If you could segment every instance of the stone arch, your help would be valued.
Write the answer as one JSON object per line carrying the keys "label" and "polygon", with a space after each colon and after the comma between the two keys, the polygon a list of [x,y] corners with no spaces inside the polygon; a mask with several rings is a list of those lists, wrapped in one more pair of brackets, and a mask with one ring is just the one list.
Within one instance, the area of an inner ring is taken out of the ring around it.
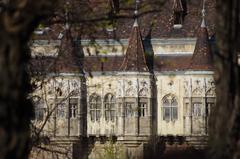
{"label": "stone arch", "polygon": [[177,97],[173,94],[169,94],[165,95],[162,99],[162,119],[166,121],[174,121],[178,119],[178,102]]}

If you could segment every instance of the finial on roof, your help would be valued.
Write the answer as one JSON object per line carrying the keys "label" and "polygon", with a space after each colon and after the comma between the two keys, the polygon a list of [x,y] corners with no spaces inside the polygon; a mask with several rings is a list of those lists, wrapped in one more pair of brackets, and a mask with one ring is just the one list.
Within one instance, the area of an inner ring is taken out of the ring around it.
{"label": "finial on roof", "polygon": [[182,1],[180,0],[174,0],[173,3],[173,11],[176,12],[183,12],[184,11]]}
{"label": "finial on roof", "polygon": [[140,2],[140,0],[136,0],[135,2],[135,6],[134,17],[134,23],[133,27],[138,27],[138,18],[137,20],[138,12],[138,6]]}
{"label": "finial on roof", "polygon": [[202,13],[202,20],[201,27],[204,28],[206,27],[205,16],[206,16],[205,5],[205,0],[203,0],[203,4]]}
{"label": "finial on roof", "polygon": [[69,25],[69,3],[67,0],[66,4],[65,15],[66,22],[65,23],[65,29],[68,30],[69,30],[70,26]]}
{"label": "finial on roof", "polygon": [[202,18],[202,22],[201,26],[198,30],[197,39],[194,51],[189,68],[193,70],[211,70],[213,69],[212,53],[211,47],[209,41],[209,37],[208,32],[205,21],[205,0],[203,0]]}
{"label": "finial on roof", "polygon": [[140,72],[148,72],[149,70],[146,61],[144,48],[142,39],[141,34],[140,27],[138,26],[137,17],[138,9],[138,5],[140,2],[140,0],[136,0],[136,6],[134,14],[135,18],[134,24],[132,28],[132,30],[130,34],[128,45],[124,59],[120,68],[120,71]]}

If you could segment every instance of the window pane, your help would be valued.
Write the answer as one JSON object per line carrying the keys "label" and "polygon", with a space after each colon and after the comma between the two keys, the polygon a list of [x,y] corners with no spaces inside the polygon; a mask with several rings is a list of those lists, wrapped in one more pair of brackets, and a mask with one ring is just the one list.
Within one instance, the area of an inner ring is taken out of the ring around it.
{"label": "window pane", "polygon": [[90,111],[90,115],[91,121],[95,121],[95,111],[91,110]]}
{"label": "window pane", "polygon": [[97,98],[96,101],[97,103],[101,103],[101,97],[99,96],[95,97]]}
{"label": "window pane", "polygon": [[109,104],[110,103],[105,103],[105,109],[108,110],[110,109]]}
{"label": "window pane", "polygon": [[114,121],[115,115],[115,110],[111,110],[110,115],[111,121]]}
{"label": "window pane", "polygon": [[69,118],[75,118],[77,113],[77,109],[78,101],[77,99],[70,99],[69,104]]}
{"label": "window pane", "polygon": [[132,111],[133,107],[133,103],[126,103],[126,112],[125,110],[126,114],[127,117],[133,116],[133,109]]}
{"label": "window pane", "polygon": [[146,114],[146,105],[148,104],[144,103],[141,102],[140,105],[139,112],[139,116],[140,116],[144,117]]}
{"label": "window pane", "polygon": [[172,120],[174,120],[178,119],[178,114],[177,107],[173,107],[172,110]]}
{"label": "window pane", "polygon": [[165,99],[163,102],[163,107],[169,107],[170,105],[170,103],[168,99]]}
{"label": "window pane", "polygon": [[201,113],[202,109],[202,104],[200,103],[193,103],[193,115],[197,117],[203,116],[202,115],[202,111]]}
{"label": "window pane", "polygon": [[163,120],[170,120],[170,108],[166,107],[164,108],[163,109]]}
{"label": "window pane", "polygon": [[172,100],[172,104],[170,104],[174,107],[177,107],[177,102],[175,98]]}
{"label": "window pane", "polygon": [[44,118],[45,108],[37,108],[35,112],[35,114],[36,120],[43,121]]}
{"label": "window pane", "polygon": [[170,95],[165,96],[163,99],[163,110],[162,108],[163,113],[162,111],[163,116],[163,120],[171,120],[173,121],[178,119],[178,104],[175,96],[174,96],[170,94]]}
{"label": "window pane", "polygon": [[101,103],[97,103],[96,108],[97,109],[101,109]]}
{"label": "window pane", "polygon": [[113,103],[110,104],[110,109],[113,110],[115,110],[115,104]]}
{"label": "window pane", "polygon": [[100,120],[101,112],[102,111],[98,110],[96,112],[96,121],[99,121]]}
{"label": "window pane", "polygon": [[109,121],[110,115],[108,114],[110,114],[109,110],[105,110],[105,120],[108,121]]}
{"label": "window pane", "polygon": [[57,116],[60,118],[64,118],[65,116],[65,107],[64,103],[61,103],[57,104]]}

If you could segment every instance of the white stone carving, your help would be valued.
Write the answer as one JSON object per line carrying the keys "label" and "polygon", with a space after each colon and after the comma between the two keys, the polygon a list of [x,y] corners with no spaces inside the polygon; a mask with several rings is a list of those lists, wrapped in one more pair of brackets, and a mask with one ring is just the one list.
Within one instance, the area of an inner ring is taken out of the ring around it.
{"label": "white stone carving", "polygon": [[123,92],[124,89],[124,86],[122,81],[120,80],[118,80],[117,83],[117,95],[118,97],[122,97],[123,95],[124,90]]}
{"label": "white stone carving", "polygon": [[69,91],[68,92],[69,89],[68,84],[68,80],[63,80],[63,78],[60,78],[56,80],[55,85],[55,90],[58,96],[64,96],[68,95]]}
{"label": "white stone carving", "polygon": [[142,88],[139,92],[139,96],[145,97],[148,96],[149,92],[147,88]]}
{"label": "white stone carving", "polygon": [[192,96],[197,97],[202,96],[203,90],[199,87],[197,87],[197,88],[193,90],[192,95]]}
{"label": "white stone carving", "polygon": [[211,97],[215,97],[216,95],[215,91],[216,91],[214,79],[211,78],[210,80],[209,78],[206,84],[206,96],[209,97],[210,96]]}
{"label": "white stone carving", "polygon": [[185,79],[183,83],[184,92],[184,96],[189,96],[190,85],[189,81]]}
{"label": "white stone carving", "polygon": [[126,87],[125,96],[132,97],[137,95],[137,92],[136,94],[137,91],[136,92],[137,89],[137,83],[130,80],[128,81],[126,81]]}
{"label": "white stone carving", "polygon": [[197,97],[205,96],[204,95],[204,90],[203,81],[202,83],[201,79],[197,79],[193,81],[193,85],[192,96]]}
{"label": "white stone carving", "polygon": [[149,95],[148,83],[144,80],[143,79],[140,83],[139,97],[140,96],[145,97]]}
{"label": "white stone carving", "polygon": [[76,80],[71,80],[69,81],[70,91],[71,95],[72,95],[74,96],[79,95],[80,91],[81,87],[80,89],[80,84],[79,80],[78,80],[74,79]]}

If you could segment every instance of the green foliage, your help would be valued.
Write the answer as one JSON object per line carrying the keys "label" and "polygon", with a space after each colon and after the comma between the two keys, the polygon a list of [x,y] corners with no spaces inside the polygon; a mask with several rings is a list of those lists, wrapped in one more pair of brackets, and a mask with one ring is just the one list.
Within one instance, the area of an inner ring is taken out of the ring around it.
{"label": "green foliage", "polygon": [[113,143],[115,142],[111,139],[105,143],[101,149],[97,149],[95,152],[97,156],[98,159],[127,159],[127,157],[126,157],[123,145],[122,145],[118,143]]}

